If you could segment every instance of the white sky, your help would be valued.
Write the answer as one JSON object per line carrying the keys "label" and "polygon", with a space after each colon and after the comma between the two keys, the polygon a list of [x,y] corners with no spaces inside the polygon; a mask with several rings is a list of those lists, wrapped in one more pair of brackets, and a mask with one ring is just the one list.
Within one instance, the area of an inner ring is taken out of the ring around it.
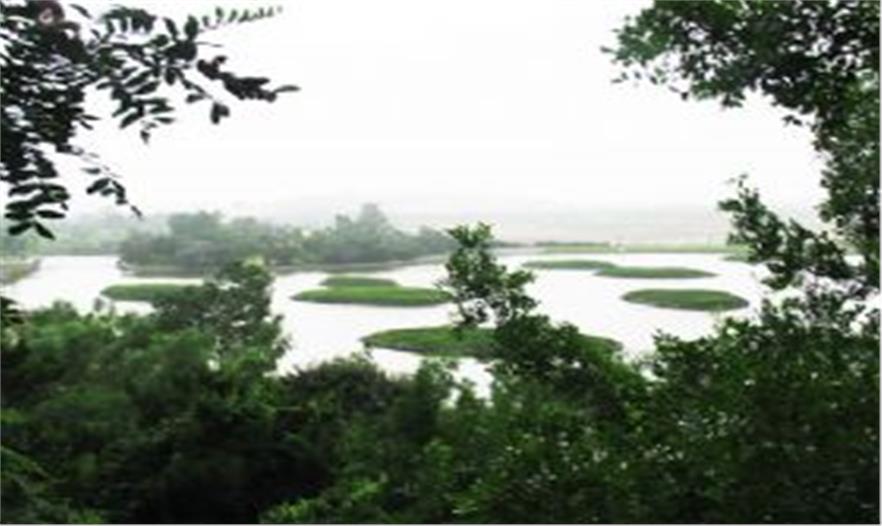
{"label": "white sky", "polygon": [[[533,212],[692,205],[707,206],[733,192],[726,180],[745,172],[773,204],[808,208],[820,200],[819,167],[807,131],[782,125],[779,113],[757,97],[744,109],[723,111],[716,102],[684,102],[665,89],[648,83],[636,86],[610,83],[617,71],[599,47],[614,43],[613,32],[625,14],[636,14],[646,2],[563,0],[284,0],[285,11],[279,17],[214,33],[211,40],[223,44],[236,72],[267,75],[279,84],[298,84],[303,91],[286,95],[275,104],[237,103],[221,127],[209,124],[206,105],[183,113],[178,123],[155,136],[150,146],[141,145],[134,130],[103,129],[87,138],[88,143],[123,174],[133,200],[149,213],[203,207],[238,214],[307,206],[328,208],[328,215],[372,200],[395,212],[439,212],[507,210]],[[130,3],[162,13],[212,13],[215,5],[260,6],[262,2],[136,1]],[[91,209],[100,203],[77,200],[79,209]],[[95,0],[86,5],[107,5]]]}

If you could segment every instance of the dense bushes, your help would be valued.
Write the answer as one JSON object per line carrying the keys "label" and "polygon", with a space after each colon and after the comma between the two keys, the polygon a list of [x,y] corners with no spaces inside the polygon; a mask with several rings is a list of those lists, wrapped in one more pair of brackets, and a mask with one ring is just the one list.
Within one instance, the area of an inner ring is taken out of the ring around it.
{"label": "dense bushes", "polygon": [[160,300],[155,315],[143,317],[102,314],[80,315],[64,304],[33,313],[24,324],[4,325],[2,346],[3,442],[3,522],[68,522],[90,517],[107,522],[256,522],[259,512],[277,503],[317,494],[329,481],[338,439],[351,419],[383,410],[407,383],[393,383],[371,365],[360,361],[333,363],[283,379],[268,375],[285,346],[276,320],[269,315],[268,274],[255,265],[235,265],[189,295]]}

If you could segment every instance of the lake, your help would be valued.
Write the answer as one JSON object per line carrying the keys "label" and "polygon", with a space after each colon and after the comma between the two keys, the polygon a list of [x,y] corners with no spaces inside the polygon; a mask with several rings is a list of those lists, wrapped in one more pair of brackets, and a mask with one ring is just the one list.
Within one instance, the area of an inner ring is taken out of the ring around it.
{"label": "lake", "polygon": [[[583,259],[602,260],[625,266],[679,266],[711,271],[717,276],[697,279],[627,279],[596,276],[588,271],[540,270],[528,291],[541,302],[539,309],[557,321],[568,321],[586,333],[616,339],[623,344],[625,357],[632,359],[642,356],[653,349],[653,335],[659,330],[685,338],[695,338],[708,334],[723,316],[748,316],[759,303],[764,290],[760,282],[764,270],[743,263],[724,261],[721,254],[591,254]],[[281,371],[304,367],[362,350],[360,338],[380,330],[443,324],[448,322],[453,308],[449,305],[412,308],[324,304],[292,301],[290,297],[301,291],[317,287],[329,274],[322,272],[304,272],[277,276],[274,284],[272,309],[284,316],[283,325],[292,342],[292,349],[278,362]],[[46,307],[58,299],[69,302],[82,311],[89,311],[99,299],[101,290],[111,284],[163,282],[196,283],[200,280],[189,278],[142,278],[124,274],[116,265],[116,256],[57,256],[43,258],[39,270],[19,282],[4,287],[4,293],[28,308]],[[750,301],[750,307],[722,314],[664,309],[624,302],[619,298],[627,292],[642,288],[707,288],[725,290],[739,295]],[[406,286],[431,286],[445,275],[440,264],[420,264],[368,274],[372,276],[393,279]],[[421,357],[410,353],[375,348],[370,354],[380,366],[393,373],[412,373],[419,365]],[[482,392],[489,386],[489,373],[474,359],[462,359],[456,376],[473,380]],[[552,255],[521,255],[500,256],[500,261],[512,268],[528,260],[578,259],[582,256],[572,254]],[[118,311],[148,313],[149,305],[132,302],[114,302]]]}

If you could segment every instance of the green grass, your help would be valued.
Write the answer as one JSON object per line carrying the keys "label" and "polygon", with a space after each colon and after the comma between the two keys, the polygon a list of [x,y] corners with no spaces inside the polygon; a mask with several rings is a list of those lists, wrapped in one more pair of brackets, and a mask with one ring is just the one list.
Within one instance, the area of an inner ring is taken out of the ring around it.
{"label": "green grass", "polygon": [[[489,358],[491,354],[493,342],[493,330],[484,328],[466,329],[458,333],[450,326],[440,326],[389,330],[375,333],[361,339],[368,348],[375,347],[421,353],[434,356]],[[583,335],[586,346],[600,347],[611,352],[621,350],[621,344],[615,340],[595,336]]]}
{"label": "green grass", "polygon": [[430,355],[457,357],[470,356],[479,358],[484,357],[489,357],[493,341],[493,330],[482,328],[465,329],[458,333],[450,326],[398,329],[383,331],[361,338],[366,347],[376,347],[422,353]]}
{"label": "green grass", "polygon": [[523,266],[526,268],[548,270],[597,270],[609,268],[615,266],[611,263],[597,260],[537,260],[525,262]]}
{"label": "green grass", "polygon": [[544,253],[590,253],[595,254],[618,253],[675,253],[691,254],[736,253],[744,250],[743,247],[733,245],[711,244],[671,244],[657,243],[616,245],[595,243],[587,244],[563,244],[552,245],[544,244]]}
{"label": "green grass", "polygon": [[715,275],[715,274],[701,270],[679,267],[636,267],[612,266],[600,270],[597,275],[606,277],[648,279],[680,279],[710,277]]}
{"label": "green grass", "polygon": [[394,280],[368,277],[358,276],[334,276],[326,278],[320,285],[327,287],[368,287],[377,286],[394,287],[398,285]]}
{"label": "green grass", "polygon": [[294,296],[294,300],[324,303],[359,304],[387,306],[422,306],[435,305],[448,302],[451,297],[444,292],[435,289],[392,286],[362,286],[360,287],[336,287],[304,291]]}
{"label": "green grass", "polygon": [[749,255],[745,253],[735,253],[726,256],[722,259],[729,262],[734,262],[749,263]]}
{"label": "green grass", "polygon": [[622,297],[625,301],[663,308],[704,311],[724,311],[738,309],[750,305],[745,299],[724,291],[700,289],[645,289],[629,292]]}
{"label": "green grass", "polygon": [[164,283],[149,283],[147,284],[126,284],[110,286],[102,290],[102,295],[114,300],[125,301],[132,301],[153,302],[162,299],[173,297],[180,294],[193,286],[188,285]]}

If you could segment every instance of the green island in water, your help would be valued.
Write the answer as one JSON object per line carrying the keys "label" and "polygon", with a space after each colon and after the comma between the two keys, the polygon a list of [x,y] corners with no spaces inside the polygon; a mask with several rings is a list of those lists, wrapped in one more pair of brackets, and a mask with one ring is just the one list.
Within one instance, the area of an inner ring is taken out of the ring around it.
{"label": "green island in water", "polygon": [[122,301],[130,301],[147,302],[151,303],[176,296],[195,286],[189,285],[169,283],[142,283],[138,284],[124,284],[114,285],[107,287],[101,291],[102,295],[113,300]]}
{"label": "green island in water", "polygon": [[528,261],[522,265],[526,268],[545,270],[580,270],[595,271],[598,276],[621,278],[650,279],[687,279],[712,277],[716,274],[702,270],[683,267],[655,267],[619,266],[606,261],[587,259],[576,259],[572,260],[540,260]]}
{"label": "green island in water", "polygon": [[[491,359],[494,339],[492,329],[484,328],[468,328],[457,331],[453,326],[436,326],[385,330],[367,336],[361,339],[367,348],[381,348],[419,353],[431,356],[452,357],[472,357],[478,359]],[[583,335],[586,346],[593,346],[612,352],[620,350],[622,346],[619,342],[608,338],[587,335]]]}
{"label": "green island in water", "polygon": [[304,291],[294,295],[293,300],[323,303],[410,307],[417,306],[430,306],[450,302],[450,295],[445,292],[436,289],[419,287],[405,287],[392,280],[357,276],[334,276],[326,279],[322,282],[323,288]]}
{"label": "green island in water", "polygon": [[644,289],[629,292],[622,296],[623,300],[634,303],[649,305],[657,307],[674,309],[718,312],[738,309],[748,306],[749,302],[743,298],[725,291],[701,289]]}
{"label": "green island in water", "polygon": [[525,262],[523,266],[527,268],[545,270],[599,270],[614,267],[613,263],[597,260],[538,260]]}
{"label": "green island in water", "polygon": [[388,287],[394,287],[398,286],[397,282],[391,279],[346,275],[332,276],[322,281],[321,285],[325,287],[379,287],[383,286]]}
{"label": "green island in water", "polygon": [[682,267],[653,267],[623,266],[612,266],[601,270],[596,274],[599,276],[619,278],[650,279],[689,279],[709,277],[715,276],[715,274],[701,270]]}

